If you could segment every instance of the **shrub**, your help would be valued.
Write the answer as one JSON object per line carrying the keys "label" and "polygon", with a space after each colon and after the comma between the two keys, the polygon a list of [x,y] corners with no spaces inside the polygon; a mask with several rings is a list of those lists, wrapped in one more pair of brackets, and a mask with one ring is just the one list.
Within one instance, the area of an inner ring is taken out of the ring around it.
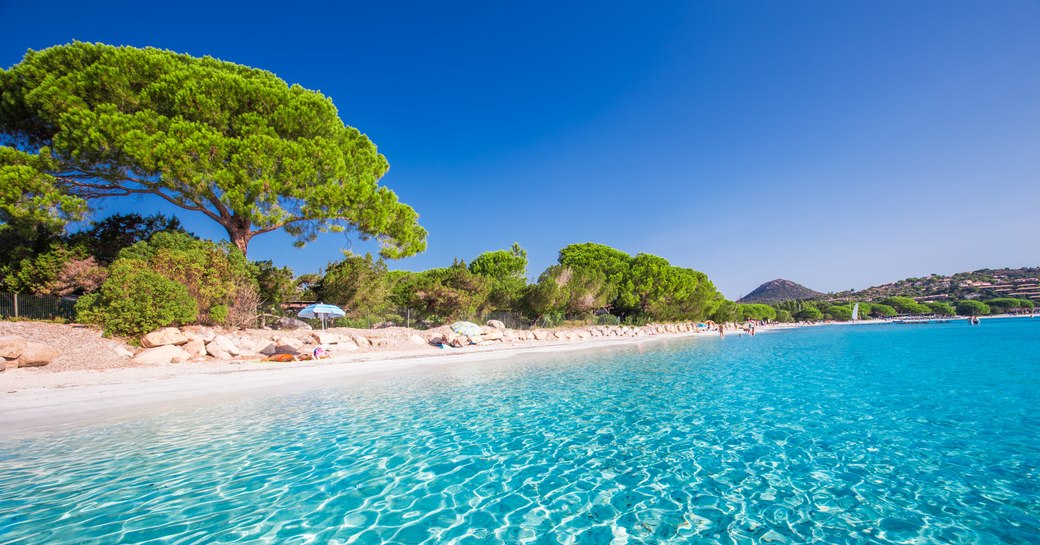
{"label": "shrub", "polygon": [[557,311],[550,311],[541,316],[537,321],[538,326],[547,328],[556,327],[564,323],[565,319],[565,315],[561,312]]}
{"label": "shrub", "polygon": [[112,266],[128,260],[138,262],[140,267],[150,270],[185,287],[196,302],[199,321],[203,323],[223,323],[210,314],[214,306],[223,307],[229,311],[223,314],[223,320],[242,321],[246,316],[253,317],[256,313],[257,282],[252,276],[248,262],[240,251],[226,243],[219,244],[194,238],[186,233],[163,231],[153,235],[146,241],[139,242],[122,250]]}
{"label": "shrub", "polygon": [[967,316],[980,316],[990,314],[990,308],[987,304],[973,300],[963,300],[956,303],[956,311],[958,315]]}
{"label": "shrub", "polygon": [[601,314],[597,320],[597,325],[617,325],[620,323],[620,319],[616,316],[609,314]]}
{"label": "shrub", "polygon": [[223,325],[227,323],[229,309],[227,305],[217,304],[209,308],[209,315],[212,322],[219,325]]}
{"label": "shrub", "polygon": [[871,315],[878,317],[893,317],[898,314],[897,310],[892,306],[879,303],[872,303],[871,306]]}
{"label": "shrub", "polygon": [[852,308],[845,306],[839,306],[835,305],[827,309],[826,316],[831,319],[838,321],[849,321],[852,317]]}
{"label": "shrub", "polygon": [[1035,307],[1031,301],[1017,298],[997,298],[984,301],[990,308],[991,312],[996,313],[1005,313],[1015,308],[1027,308],[1031,309]]}
{"label": "shrub", "polygon": [[123,260],[112,267],[111,274],[98,293],[81,297],[76,306],[78,321],[100,325],[106,335],[115,335],[133,338],[162,327],[191,323],[196,319],[198,312],[197,305],[185,286],[147,269],[144,264],[135,260]]}
{"label": "shrub", "polygon": [[812,321],[819,320],[823,318],[823,313],[818,309],[814,307],[807,307],[795,314],[795,317],[801,320],[808,321]]}

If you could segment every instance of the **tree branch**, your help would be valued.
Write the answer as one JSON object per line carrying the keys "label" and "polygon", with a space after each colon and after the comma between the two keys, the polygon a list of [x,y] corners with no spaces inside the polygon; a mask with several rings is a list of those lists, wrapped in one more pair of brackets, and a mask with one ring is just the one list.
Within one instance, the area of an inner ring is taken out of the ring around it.
{"label": "tree branch", "polygon": [[57,176],[59,180],[79,189],[85,189],[84,196],[88,198],[97,198],[123,196],[134,194],[149,194],[156,195],[176,206],[187,210],[200,212],[223,225],[222,217],[193,201],[189,201],[166,194],[158,188],[150,188],[142,181],[130,178],[125,178],[126,180],[144,186],[140,188],[128,187],[115,181],[108,183],[95,183],[84,181],[88,179],[98,179],[99,176],[83,173],[79,174],[68,174]]}

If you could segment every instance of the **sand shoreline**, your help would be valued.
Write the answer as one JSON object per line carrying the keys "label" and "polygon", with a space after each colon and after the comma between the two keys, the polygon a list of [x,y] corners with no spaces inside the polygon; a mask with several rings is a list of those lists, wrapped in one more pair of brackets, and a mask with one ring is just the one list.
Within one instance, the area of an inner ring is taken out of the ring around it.
{"label": "sand shoreline", "polygon": [[[348,380],[436,365],[493,360],[520,356],[606,349],[674,339],[717,339],[717,333],[678,332],[636,337],[602,337],[583,340],[497,343],[489,345],[436,351],[395,350],[349,355],[319,362],[263,363],[241,361],[167,365],[150,367],[129,367],[99,370],[73,370],[49,373],[0,373],[0,429],[7,431],[40,429],[187,403],[206,403],[215,399],[252,393],[274,393],[336,381]],[[759,328],[760,333],[796,328],[829,325],[853,325],[846,323],[802,324],[765,325]],[[885,321],[858,321],[854,325],[881,324]],[[738,331],[727,331],[727,337],[737,335]]]}
{"label": "sand shoreline", "polygon": [[[716,333],[681,332],[639,337],[605,337],[576,341],[545,341],[537,343],[511,343],[456,349],[445,349],[439,352],[391,351],[347,356],[318,362],[266,363],[240,362],[223,362],[204,364],[174,364],[156,367],[133,367],[99,370],[80,370],[51,373],[0,375],[0,429],[13,431],[39,429],[137,412],[144,409],[211,400],[215,398],[245,394],[279,392],[335,380],[354,379],[436,365],[493,360],[520,356],[603,349],[673,339],[718,338]],[[761,332],[792,327],[772,326],[760,328]]]}

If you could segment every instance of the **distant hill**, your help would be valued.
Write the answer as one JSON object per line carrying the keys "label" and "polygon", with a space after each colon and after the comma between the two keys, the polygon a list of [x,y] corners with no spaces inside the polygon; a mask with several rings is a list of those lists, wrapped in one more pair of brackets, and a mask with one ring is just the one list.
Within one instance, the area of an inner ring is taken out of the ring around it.
{"label": "distant hill", "polygon": [[765,283],[737,301],[739,303],[775,303],[785,301],[811,299],[822,297],[824,294],[810,289],[792,281],[784,279],[777,279]]}
{"label": "distant hill", "polygon": [[876,300],[887,297],[898,296],[911,297],[919,301],[933,301],[975,299],[987,300],[992,298],[1009,297],[1028,299],[1040,304],[1040,267],[1010,269],[981,269],[976,271],[959,273],[948,276],[933,274],[926,277],[909,278],[857,291],[849,291],[832,294],[831,298],[838,299]]}

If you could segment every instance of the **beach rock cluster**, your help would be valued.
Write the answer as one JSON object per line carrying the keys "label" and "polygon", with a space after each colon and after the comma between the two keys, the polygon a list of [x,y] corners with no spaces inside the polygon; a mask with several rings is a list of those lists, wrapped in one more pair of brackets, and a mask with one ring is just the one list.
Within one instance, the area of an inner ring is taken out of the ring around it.
{"label": "beach rock cluster", "polygon": [[438,333],[430,338],[430,344],[460,348],[464,346],[496,341],[508,342],[521,341],[579,341],[597,338],[616,337],[643,337],[661,334],[693,332],[698,331],[695,323],[656,324],[644,326],[623,326],[619,325],[587,326],[577,328],[557,329],[513,330],[506,328],[502,322],[493,320],[481,329],[481,333],[477,335],[459,335],[449,330]]}
{"label": "beach rock cluster", "polygon": [[25,338],[17,336],[1,336],[0,341],[0,372],[10,368],[46,366],[61,354],[57,349],[45,344],[27,341]]}
{"label": "beach rock cluster", "polygon": [[141,348],[131,359],[133,365],[158,365],[182,362],[256,360],[282,355],[301,357],[310,355],[318,345],[336,357],[359,352],[415,350],[431,346],[461,348],[474,345],[545,341],[557,343],[582,341],[612,337],[644,337],[661,334],[691,332],[697,330],[692,323],[661,324],[644,326],[594,325],[575,328],[520,330],[509,329],[501,321],[491,320],[475,334],[469,336],[456,334],[447,326],[421,331],[398,327],[363,330],[343,328],[324,330],[227,330],[200,326],[170,327],[151,332],[139,339]]}

